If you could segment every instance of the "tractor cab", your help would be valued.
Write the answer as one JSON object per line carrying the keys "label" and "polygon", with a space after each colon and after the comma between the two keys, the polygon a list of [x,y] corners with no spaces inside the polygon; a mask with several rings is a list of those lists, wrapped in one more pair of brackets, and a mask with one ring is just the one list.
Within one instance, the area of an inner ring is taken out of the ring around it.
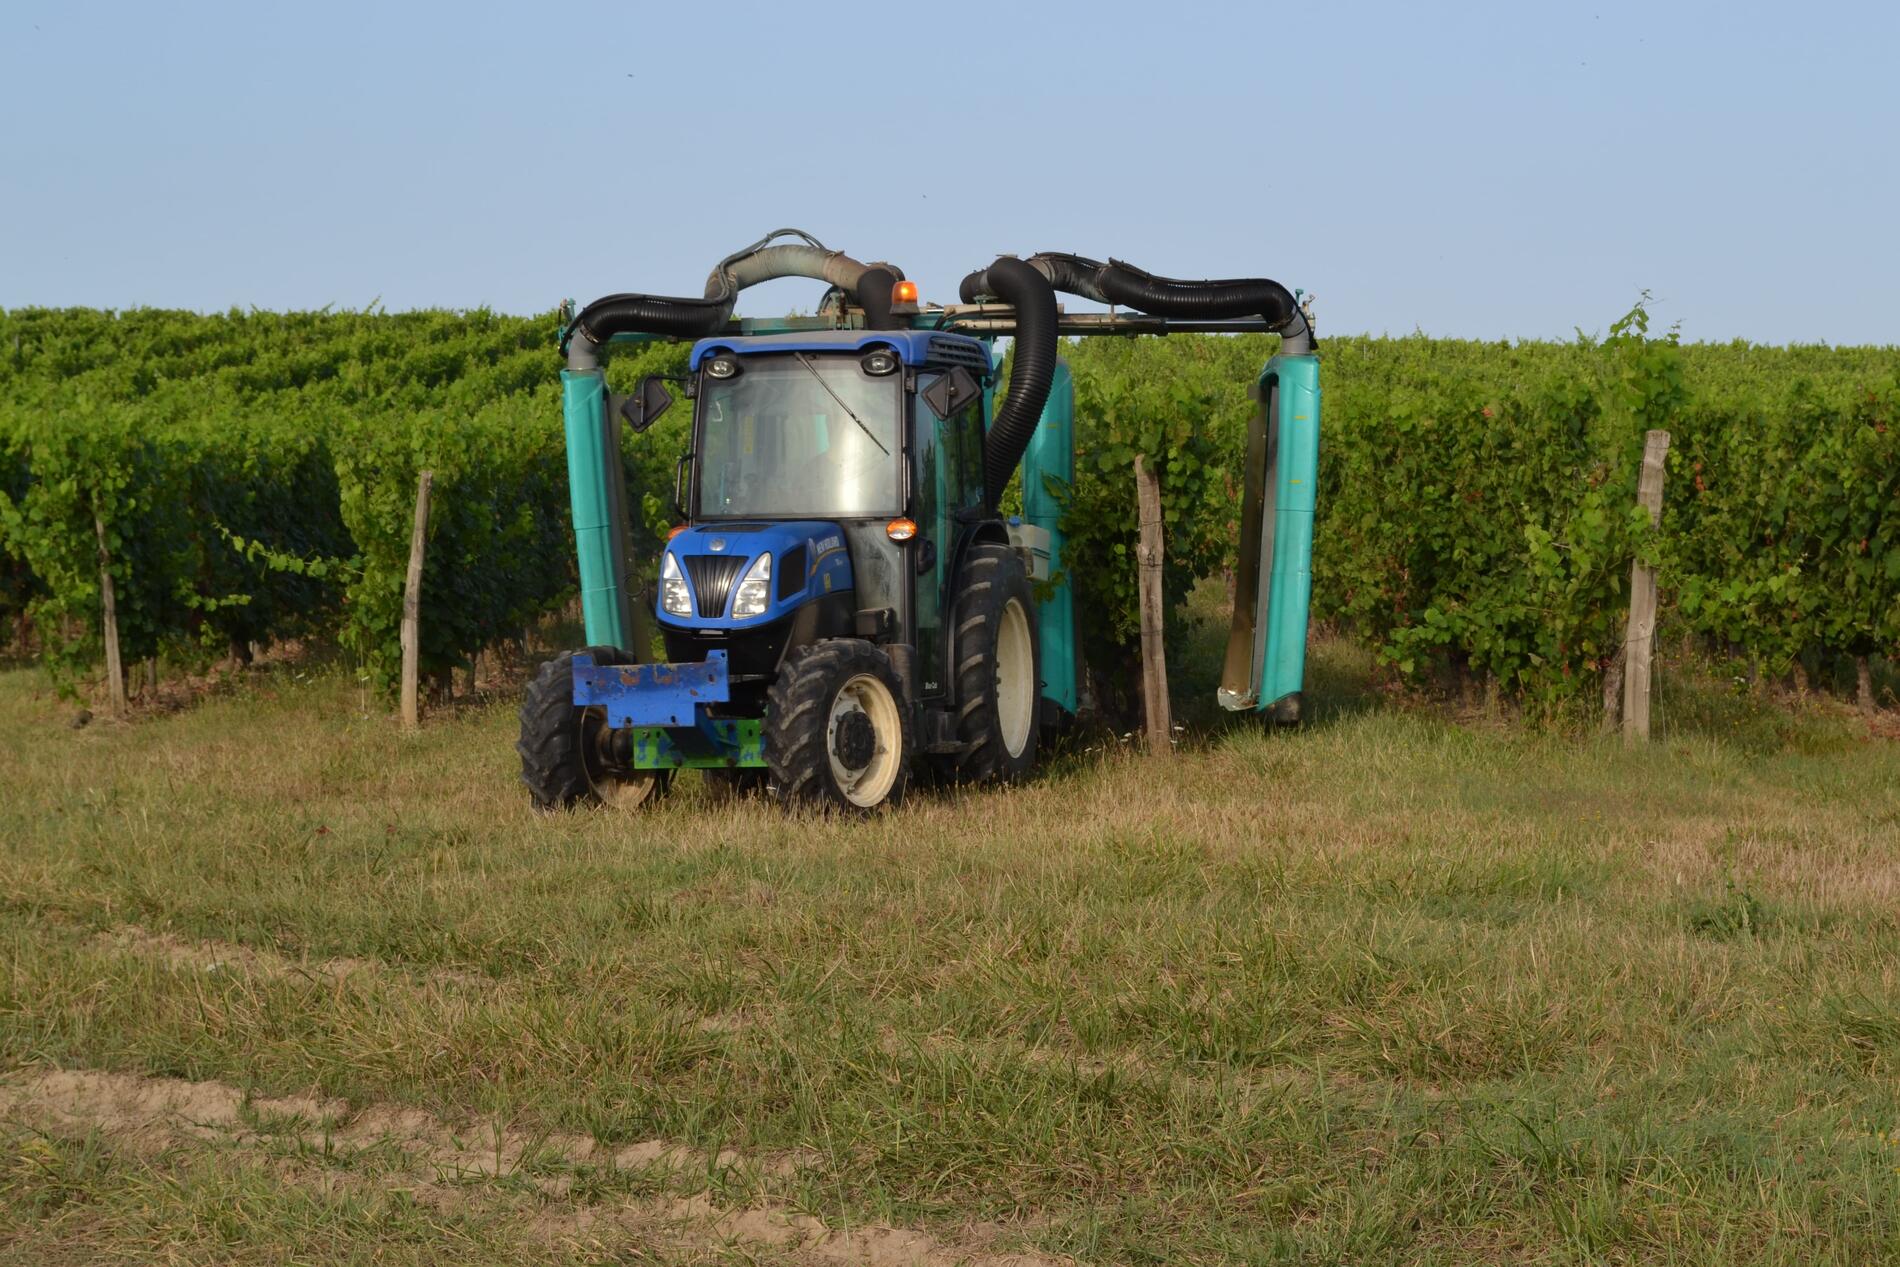
{"label": "tractor cab", "polygon": [[789,650],[824,637],[864,637],[880,645],[899,644],[899,673],[910,696],[921,702],[943,697],[945,587],[962,545],[980,535],[1007,544],[1007,531],[998,518],[983,515],[983,406],[993,367],[985,342],[955,334],[846,332],[700,340],[691,353],[694,421],[678,494],[685,527],[667,544],[654,611],[671,661],[700,660],[716,649],[726,652],[732,689],[742,705],[756,702]]}

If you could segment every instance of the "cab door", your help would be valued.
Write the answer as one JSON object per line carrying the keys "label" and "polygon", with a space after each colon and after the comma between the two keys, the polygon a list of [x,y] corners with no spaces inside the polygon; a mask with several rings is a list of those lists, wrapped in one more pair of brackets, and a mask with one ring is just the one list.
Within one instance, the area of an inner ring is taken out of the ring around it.
{"label": "cab door", "polygon": [[[915,616],[921,698],[943,698],[949,689],[945,623],[950,619],[958,544],[975,510],[979,512],[984,502],[982,392],[974,391],[945,392],[945,371],[927,370],[917,374],[912,483],[915,517],[924,540],[916,551]],[[939,417],[925,398],[953,402],[948,417]]]}

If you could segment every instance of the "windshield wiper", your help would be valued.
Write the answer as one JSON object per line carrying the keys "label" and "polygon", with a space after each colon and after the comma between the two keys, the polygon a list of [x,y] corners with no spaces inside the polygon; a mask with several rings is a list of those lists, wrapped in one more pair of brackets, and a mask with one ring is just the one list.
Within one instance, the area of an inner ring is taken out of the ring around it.
{"label": "windshield wiper", "polygon": [[877,437],[868,426],[842,399],[813,364],[805,353],[793,352],[794,356],[812,375],[839,406],[860,428],[885,455],[889,456],[889,450]]}

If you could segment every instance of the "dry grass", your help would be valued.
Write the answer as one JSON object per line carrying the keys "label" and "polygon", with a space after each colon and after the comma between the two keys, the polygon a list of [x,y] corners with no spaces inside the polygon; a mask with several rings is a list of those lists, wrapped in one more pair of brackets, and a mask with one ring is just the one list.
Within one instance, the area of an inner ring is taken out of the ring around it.
{"label": "dry grass", "polygon": [[[1672,738],[1647,753],[1373,702],[1351,649],[1330,643],[1316,665],[1319,720],[1299,734],[1216,733],[1164,770],[1118,751],[1072,754],[1027,788],[923,801],[872,822],[789,820],[759,804],[717,805],[688,787],[657,814],[533,817],[514,779],[507,709],[468,710],[406,741],[341,681],[270,678],[172,717],[75,731],[31,675],[0,676],[0,1056],[13,1071],[0,1240],[22,1262],[142,1255],[162,1243],[200,1261],[550,1261],[872,1257],[862,1242],[721,1238],[722,1211],[768,1209],[922,1233],[950,1255],[1028,1251],[1089,1261],[1867,1263],[1900,1244],[1900,953],[1900,751],[1840,719],[1786,716],[1720,695],[1676,695]],[[660,1139],[697,1158],[797,1159],[797,1165],[667,1167],[547,1185],[551,1171],[460,1176],[454,1204],[383,1196],[415,1159],[378,1162],[253,1131],[139,1146],[137,1133],[33,1109],[16,1091],[56,1067],[314,1098],[336,1115],[395,1110],[611,1152]],[[640,1233],[601,1214],[662,1201],[704,1203],[700,1220]]]}

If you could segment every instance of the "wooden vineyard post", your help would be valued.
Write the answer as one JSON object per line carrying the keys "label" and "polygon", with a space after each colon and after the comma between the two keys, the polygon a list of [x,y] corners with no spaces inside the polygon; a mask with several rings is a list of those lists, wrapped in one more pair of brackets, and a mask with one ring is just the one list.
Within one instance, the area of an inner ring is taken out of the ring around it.
{"label": "wooden vineyard post", "polygon": [[110,569],[110,557],[102,518],[95,511],[95,529],[98,547],[102,609],[102,628],[110,714],[116,721],[127,715],[127,698],[116,614],[116,597]]}
{"label": "wooden vineyard post", "polygon": [[424,470],[419,473],[409,557],[405,582],[400,633],[402,655],[400,693],[401,722],[405,730],[415,730],[419,724],[418,688],[419,664],[419,622],[423,566],[432,489],[432,470]]}
{"label": "wooden vineyard post", "polygon": [[1604,670],[1603,693],[1603,712],[1601,730],[1606,735],[1613,733],[1620,726],[1625,664],[1624,648],[1619,647]]}
{"label": "wooden vineyard post", "polygon": [[1140,633],[1143,662],[1143,697],[1147,744],[1151,754],[1162,757],[1172,756],[1172,729],[1164,646],[1163,560],[1164,556],[1163,524],[1158,477],[1139,453],[1134,462],[1139,511],[1138,566]]}
{"label": "wooden vineyard post", "polygon": [[[1648,741],[1650,730],[1651,673],[1655,639],[1657,596],[1655,571],[1638,559],[1632,563],[1630,603],[1624,649],[1623,704],[1623,731],[1625,744],[1631,746]],[[1665,474],[1665,461],[1671,438],[1666,430],[1647,431],[1637,501],[1648,512],[1652,525],[1660,522]]]}

